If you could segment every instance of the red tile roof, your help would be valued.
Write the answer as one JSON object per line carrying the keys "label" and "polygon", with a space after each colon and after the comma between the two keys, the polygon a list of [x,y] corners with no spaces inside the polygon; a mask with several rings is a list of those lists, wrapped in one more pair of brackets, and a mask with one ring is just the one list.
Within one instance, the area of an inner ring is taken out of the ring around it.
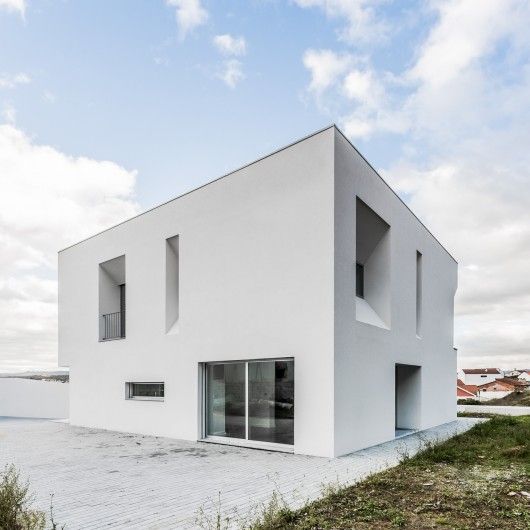
{"label": "red tile roof", "polygon": [[511,389],[520,388],[524,388],[530,386],[529,382],[523,380],[512,378],[501,378],[494,381],[480,385],[479,384],[479,389],[484,389],[488,387],[493,385],[498,384],[507,388],[513,388]]}
{"label": "red tile roof", "polygon": [[457,379],[457,397],[473,397],[477,395],[478,390],[478,386],[474,385],[467,385],[463,383],[460,379]]}

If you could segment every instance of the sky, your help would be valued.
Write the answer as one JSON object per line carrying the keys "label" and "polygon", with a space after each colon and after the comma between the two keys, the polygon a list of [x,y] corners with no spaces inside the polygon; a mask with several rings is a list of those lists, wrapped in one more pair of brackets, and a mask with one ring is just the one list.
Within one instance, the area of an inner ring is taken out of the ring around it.
{"label": "sky", "polygon": [[0,0],[0,371],[52,368],[57,365],[57,250],[204,183],[329,124],[335,122],[459,262],[459,288],[456,299],[455,344],[459,351],[458,366],[530,367],[530,9],[526,0]]}

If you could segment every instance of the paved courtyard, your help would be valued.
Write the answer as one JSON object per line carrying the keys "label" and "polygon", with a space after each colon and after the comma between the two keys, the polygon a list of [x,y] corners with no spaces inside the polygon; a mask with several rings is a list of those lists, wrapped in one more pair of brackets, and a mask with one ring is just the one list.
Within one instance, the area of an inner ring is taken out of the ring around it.
{"label": "paved courtyard", "polygon": [[[42,420],[0,418],[0,467],[13,462],[31,482],[31,489],[36,493],[36,506],[48,511],[52,492],[55,518],[69,530],[111,528],[171,529],[208,527],[207,519],[213,520],[218,511],[231,517],[232,524],[249,517],[277,491],[291,507],[297,507],[320,496],[325,485],[351,484],[376,471],[395,465],[404,453],[413,454],[421,445],[423,440],[442,440],[468,429],[480,420],[465,418],[419,434],[414,434],[336,459],[319,458],[218,445],[182,441],[74,427],[64,423]],[[196,519],[202,511],[203,524]]]}

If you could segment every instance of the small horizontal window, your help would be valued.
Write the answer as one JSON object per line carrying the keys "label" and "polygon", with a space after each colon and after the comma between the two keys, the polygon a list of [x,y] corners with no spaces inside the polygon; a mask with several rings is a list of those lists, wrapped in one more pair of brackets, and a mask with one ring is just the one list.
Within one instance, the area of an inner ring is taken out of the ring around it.
{"label": "small horizontal window", "polygon": [[144,400],[164,401],[164,382],[128,382],[126,385],[126,399]]}

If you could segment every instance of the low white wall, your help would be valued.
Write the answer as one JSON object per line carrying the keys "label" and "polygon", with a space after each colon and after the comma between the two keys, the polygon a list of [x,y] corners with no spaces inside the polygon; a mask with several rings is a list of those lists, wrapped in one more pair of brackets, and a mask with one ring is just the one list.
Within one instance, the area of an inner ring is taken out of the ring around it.
{"label": "low white wall", "polygon": [[479,413],[495,414],[504,415],[517,416],[530,415],[530,407],[522,406],[502,406],[480,405],[457,405],[458,412]]}
{"label": "low white wall", "polygon": [[512,393],[511,391],[481,391],[478,397],[479,401],[489,401],[489,400],[502,398]]}
{"label": "low white wall", "polygon": [[0,378],[0,416],[61,419],[69,417],[69,384],[53,381],[44,381],[16,378]]}

